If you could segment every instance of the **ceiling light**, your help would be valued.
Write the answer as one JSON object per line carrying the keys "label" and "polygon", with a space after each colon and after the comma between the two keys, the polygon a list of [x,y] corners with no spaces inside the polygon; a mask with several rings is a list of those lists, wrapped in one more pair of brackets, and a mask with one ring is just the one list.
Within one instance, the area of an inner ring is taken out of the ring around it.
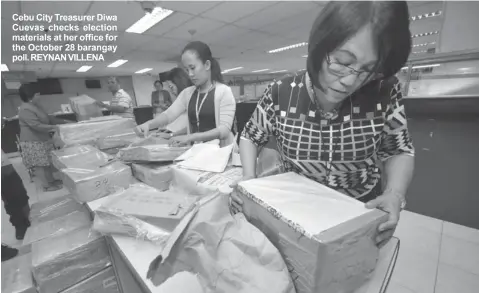
{"label": "ceiling light", "polygon": [[411,37],[414,38],[415,38],[427,36],[434,35],[439,33],[439,31],[432,31],[434,32],[429,32],[416,34]]}
{"label": "ceiling light", "polygon": [[427,53],[427,50],[422,50],[420,51],[416,51],[412,52],[412,54],[416,54]]}
{"label": "ceiling light", "polygon": [[86,72],[90,70],[93,66],[81,66],[80,68],[75,71],[79,72]]}
{"label": "ceiling light", "polygon": [[257,70],[251,72],[253,73],[257,73],[267,71],[271,69],[260,69],[262,70]]}
{"label": "ceiling light", "polygon": [[292,45],[280,48],[268,51],[268,53],[276,53],[281,52],[287,50],[293,49],[301,47],[308,45],[308,43],[304,42],[302,43],[294,44]]}
{"label": "ceiling light", "polygon": [[173,13],[173,11],[159,7],[155,7],[151,12],[146,14],[139,20],[127,29],[126,32],[133,33],[141,34],[149,29]]}
{"label": "ceiling light", "polygon": [[308,55],[304,55],[301,57],[306,58],[308,57]]}
{"label": "ceiling light", "polygon": [[429,42],[431,43],[426,43],[416,44],[412,46],[414,47],[422,47],[430,45],[433,45],[437,43],[435,42]]}
{"label": "ceiling light", "polygon": [[244,67],[237,67],[235,68],[227,69],[222,72],[222,74],[223,74],[233,71],[242,69]]}
{"label": "ceiling light", "polygon": [[140,70],[135,72],[136,74],[140,74],[148,72],[152,70],[152,68],[145,68]]}
{"label": "ceiling light", "polygon": [[[433,67],[437,67],[441,65],[442,64],[432,64],[430,65],[423,65],[413,66],[412,69],[427,68]],[[404,67],[400,69],[406,70],[404,69],[408,69],[408,67]]]}
{"label": "ceiling light", "polygon": [[126,63],[127,62],[129,61],[127,60],[120,59],[116,61],[107,66],[107,67],[111,67],[115,68],[120,66]]}
{"label": "ceiling light", "polygon": [[414,16],[410,17],[411,22],[412,21],[424,19],[438,16],[442,15],[442,11],[437,11],[435,12],[427,13]]}
{"label": "ceiling light", "polygon": [[278,70],[280,71],[275,71],[269,73],[276,73],[287,72],[287,70]]}
{"label": "ceiling light", "polygon": [[9,70],[6,64],[1,64],[1,66],[0,64],[1,72],[8,71],[9,71]]}

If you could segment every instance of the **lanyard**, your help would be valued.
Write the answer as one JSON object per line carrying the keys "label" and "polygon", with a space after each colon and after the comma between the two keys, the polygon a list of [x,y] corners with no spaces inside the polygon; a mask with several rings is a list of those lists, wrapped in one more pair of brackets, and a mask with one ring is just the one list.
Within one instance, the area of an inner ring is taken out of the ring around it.
{"label": "lanyard", "polygon": [[199,131],[199,126],[200,122],[199,119],[199,115],[205,101],[206,101],[207,97],[207,96],[213,87],[213,84],[211,84],[211,85],[205,94],[205,95],[200,104],[198,108],[198,104],[200,97],[200,90],[198,87],[197,96],[196,105],[195,109],[196,113],[197,125],[198,130],[196,131]]}

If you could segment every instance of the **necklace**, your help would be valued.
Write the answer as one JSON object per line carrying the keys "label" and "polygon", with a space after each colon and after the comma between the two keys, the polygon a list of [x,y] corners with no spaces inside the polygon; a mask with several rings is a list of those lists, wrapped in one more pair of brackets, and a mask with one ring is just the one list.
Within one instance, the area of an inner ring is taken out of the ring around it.
{"label": "necklace", "polygon": [[196,117],[197,131],[199,131],[199,124],[200,126],[199,115],[200,113],[204,103],[206,100],[209,93],[213,87],[213,83],[212,83],[205,94],[198,108],[198,104],[200,97],[200,90],[198,87],[197,93],[196,108],[195,106]]}
{"label": "necklace", "polygon": [[321,118],[328,120],[334,119],[338,117],[338,109],[337,107],[333,109],[330,111],[326,111],[323,109],[321,107],[318,102],[318,97],[314,89],[313,83],[309,80],[309,89],[312,95],[317,106],[316,107],[319,113]]}

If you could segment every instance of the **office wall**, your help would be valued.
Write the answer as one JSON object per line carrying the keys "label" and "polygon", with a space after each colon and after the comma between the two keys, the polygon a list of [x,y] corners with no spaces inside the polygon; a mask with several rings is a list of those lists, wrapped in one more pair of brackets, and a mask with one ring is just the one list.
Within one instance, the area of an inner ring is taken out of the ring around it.
{"label": "office wall", "polygon": [[[60,78],[60,82],[63,90],[63,94],[47,95],[42,95],[40,101],[41,106],[49,113],[53,113],[61,111],[61,104],[69,104],[69,98],[75,96],[83,94],[89,95],[91,97],[100,101],[111,101],[112,95],[107,86],[107,77],[102,77],[100,78],[94,78],[100,80],[101,84],[101,89],[87,89],[85,85],[85,78]],[[2,117],[9,117],[17,115],[17,109],[21,102],[20,97],[17,95],[2,96]],[[136,106],[136,97],[133,85],[132,77],[128,76],[117,77],[123,89],[130,94]]]}
{"label": "office wall", "polygon": [[440,41],[438,49],[439,52],[449,52],[461,50],[466,50],[477,49],[479,46],[478,30],[479,26],[479,19],[478,15],[479,9],[479,2],[473,1],[444,1],[445,9],[444,20],[441,32]]}
{"label": "office wall", "polygon": [[138,106],[151,105],[151,94],[154,90],[154,83],[158,78],[157,76],[143,75],[134,75],[132,79],[133,88],[136,96]]}

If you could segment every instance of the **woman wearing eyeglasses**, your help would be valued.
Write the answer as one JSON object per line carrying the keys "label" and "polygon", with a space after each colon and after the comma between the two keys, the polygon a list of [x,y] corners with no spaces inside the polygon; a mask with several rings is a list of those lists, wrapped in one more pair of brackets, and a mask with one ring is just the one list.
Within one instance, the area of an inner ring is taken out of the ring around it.
{"label": "woman wearing eyeglasses", "polygon": [[[244,180],[256,177],[255,171],[258,149],[266,144],[271,136],[275,137],[285,172],[293,171],[366,203],[369,208],[380,208],[390,213],[388,221],[379,226],[380,232],[376,240],[379,244],[391,237],[399,219],[400,210],[404,208],[406,191],[410,183],[414,167],[414,148],[408,131],[400,87],[395,75],[406,62],[411,49],[408,8],[405,1],[345,2],[330,1],[321,11],[311,29],[308,48],[307,72],[272,83],[266,90],[255,111],[242,133],[240,149]],[[232,195],[232,212],[241,212],[242,202],[235,191]],[[383,174],[388,181],[384,189],[381,181]],[[384,163],[384,174],[380,171]]]}

